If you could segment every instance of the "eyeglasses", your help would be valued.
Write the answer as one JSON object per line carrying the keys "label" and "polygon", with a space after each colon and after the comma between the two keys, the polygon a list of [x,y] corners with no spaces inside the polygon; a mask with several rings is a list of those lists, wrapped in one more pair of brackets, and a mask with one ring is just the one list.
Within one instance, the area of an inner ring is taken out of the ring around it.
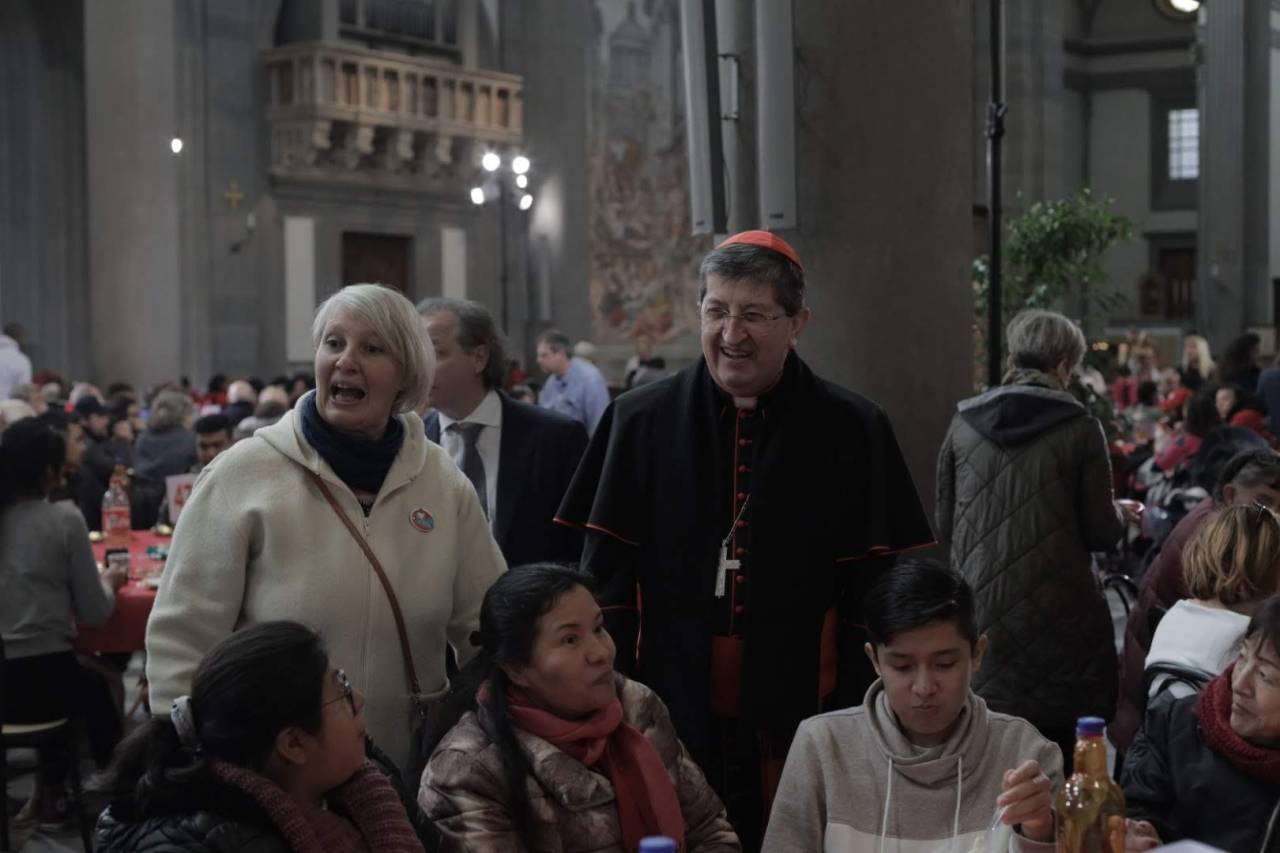
{"label": "eyeglasses", "polygon": [[354,696],[354,690],[345,672],[338,668],[335,672],[335,678],[339,685],[342,691],[341,695],[335,698],[322,703],[321,706],[322,709],[331,704],[341,701],[345,699],[348,703],[353,716],[358,716],[358,712]]}
{"label": "eyeglasses", "polygon": [[713,328],[722,327],[731,320],[737,320],[749,331],[759,332],[767,330],[771,323],[787,315],[783,313],[771,315],[755,310],[749,310],[739,314],[733,314],[723,307],[715,306],[707,306],[700,309],[700,318],[703,326]]}

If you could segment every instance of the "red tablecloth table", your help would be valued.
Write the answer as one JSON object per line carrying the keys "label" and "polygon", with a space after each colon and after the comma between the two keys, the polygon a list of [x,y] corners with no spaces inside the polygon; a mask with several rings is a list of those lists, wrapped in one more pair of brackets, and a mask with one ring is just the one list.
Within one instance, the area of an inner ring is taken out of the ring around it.
{"label": "red tablecloth table", "polygon": [[[158,535],[150,531],[132,531],[130,545],[130,581],[117,592],[115,610],[106,624],[97,628],[78,626],[78,636],[75,644],[78,651],[114,654],[132,652],[144,649],[146,625],[156,596],[156,590],[142,582],[144,577],[154,575],[164,567],[162,562],[148,558],[146,552],[149,546],[169,543],[171,537]],[[103,541],[92,544],[95,557],[100,563],[105,563],[106,545]]]}

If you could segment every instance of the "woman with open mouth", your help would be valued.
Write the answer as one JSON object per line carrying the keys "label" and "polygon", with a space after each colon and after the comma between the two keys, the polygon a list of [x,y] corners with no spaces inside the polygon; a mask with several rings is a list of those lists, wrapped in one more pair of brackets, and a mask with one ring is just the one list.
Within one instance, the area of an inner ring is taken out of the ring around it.
{"label": "woman with open mouth", "polygon": [[354,686],[369,698],[368,731],[404,772],[416,773],[411,734],[417,711],[446,688],[446,647],[451,645],[463,665],[474,651],[466,641],[477,625],[483,593],[506,568],[472,485],[440,446],[427,442],[418,410],[427,399],[434,369],[434,355],[414,306],[401,294],[379,285],[361,284],[344,288],[319,306],[313,325],[315,390],[302,396],[288,415],[222,453],[202,471],[177,527],[146,637],[152,708],[166,708],[176,696],[187,693],[198,661],[218,640],[247,625],[278,619],[298,620],[323,633]]}

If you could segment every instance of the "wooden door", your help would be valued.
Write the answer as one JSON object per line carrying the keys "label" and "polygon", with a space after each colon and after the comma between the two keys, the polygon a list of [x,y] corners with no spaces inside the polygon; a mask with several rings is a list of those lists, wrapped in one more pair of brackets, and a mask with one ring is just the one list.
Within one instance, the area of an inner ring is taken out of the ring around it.
{"label": "wooden door", "polygon": [[1196,272],[1196,250],[1192,248],[1171,248],[1159,250],[1157,258],[1157,270],[1165,285],[1164,302],[1164,316],[1169,319],[1187,319],[1193,317],[1194,307],[1193,297]]}
{"label": "wooden door", "polygon": [[380,283],[396,289],[403,293],[411,292],[412,237],[356,232],[343,232],[342,281],[344,285],[359,283]]}

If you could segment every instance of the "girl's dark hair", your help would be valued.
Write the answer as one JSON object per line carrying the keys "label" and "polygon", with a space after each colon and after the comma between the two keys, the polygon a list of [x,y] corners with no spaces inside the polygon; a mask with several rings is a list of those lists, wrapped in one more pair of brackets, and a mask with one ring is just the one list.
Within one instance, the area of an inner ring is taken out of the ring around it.
{"label": "girl's dark hair", "polygon": [[1261,604],[1250,621],[1245,633],[1245,641],[1249,640],[1258,634],[1262,635],[1261,639],[1265,642],[1270,644],[1272,651],[1276,654],[1280,654],[1280,594],[1268,598]]}
{"label": "girl's dark hair", "polygon": [[978,638],[973,591],[963,577],[936,560],[918,558],[903,560],[889,569],[870,589],[863,602],[866,629],[873,646],[887,645],[897,635],[938,622],[952,622],[961,636],[975,647]]}
{"label": "girl's dark hair", "polygon": [[1213,428],[1221,425],[1222,421],[1216,406],[1216,394],[1220,386],[1206,382],[1193,396],[1187,406],[1187,411],[1184,425],[1187,432],[1202,438],[1206,436]]}
{"label": "girl's dark hair", "polygon": [[218,759],[260,772],[273,752],[276,735],[286,727],[297,726],[314,733],[321,729],[323,681],[330,665],[326,649],[317,632],[295,622],[277,621],[250,626],[228,636],[205,655],[194,674],[190,697],[200,747],[193,751],[183,746],[168,715],[157,716],[130,734],[118,747],[110,767],[91,786],[108,795],[136,817],[186,811],[202,800],[201,791],[212,785],[207,760]]}
{"label": "girl's dark hair", "polygon": [[531,659],[540,618],[555,607],[562,596],[578,587],[593,590],[590,578],[576,569],[549,563],[538,563],[515,568],[502,575],[487,592],[481,607],[480,629],[472,641],[483,649],[476,672],[489,683],[483,704],[487,715],[488,729],[502,758],[513,809],[512,816],[517,833],[528,845],[532,845],[533,818],[526,790],[526,779],[531,767],[519,744],[507,708],[509,680],[501,665],[527,666]]}
{"label": "girl's dark hair", "polygon": [[51,473],[56,479],[64,465],[66,454],[66,440],[46,423],[36,418],[23,418],[0,433],[0,512],[19,499],[43,497]]}

